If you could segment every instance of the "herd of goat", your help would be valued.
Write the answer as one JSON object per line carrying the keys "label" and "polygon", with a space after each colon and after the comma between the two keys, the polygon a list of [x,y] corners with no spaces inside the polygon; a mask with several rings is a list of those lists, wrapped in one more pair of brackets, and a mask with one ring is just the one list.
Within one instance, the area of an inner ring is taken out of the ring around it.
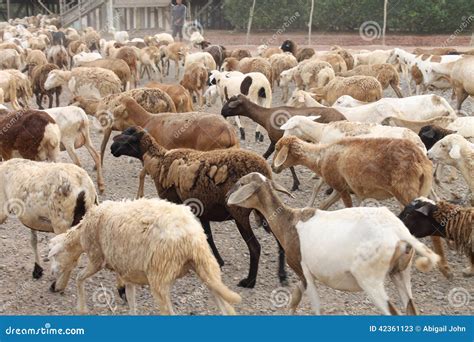
{"label": "herd of goat", "polygon": [[[84,281],[105,267],[116,273],[119,293],[128,301],[131,313],[136,313],[135,286],[148,284],[162,314],[174,314],[169,291],[176,280],[192,269],[210,290],[222,314],[232,314],[241,297],[222,283],[220,267],[224,264],[212,237],[211,222],[234,221],[250,253],[249,273],[237,285],[251,289],[256,283],[261,249],[250,224],[250,213],[275,238],[279,248],[279,281],[287,283],[286,263],[299,278],[289,305],[294,313],[304,293],[308,294],[314,314],[321,311],[315,280],[337,290],[364,291],[382,314],[400,314],[385,291],[384,280],[391,278],[407,314],[418,314],[411,290],[411,264],[416,253],[415,268],[426,273],[435,266],[449,279],[453,276],[443,250],[443,239],[469,259],[463,276],[474,276],[473,228],[474,224],[474,119],[472,108],[461,107],[468,96],[474,96],[474,50],[461,52],[451,48],[417,49],[413,54],[401,49],[355,51],[336,46],[327,51],[316,51],[287,39],[280,47],[259,46],[255,57],[246,49],[227,50],[224,46],[210,44],[198,31],[192,34],[188,42],[175,42],[168,33],[130,39],[126,31],[115,32],[113,40],[107,40],[91,27],[79,32],[72,28],[61,28],[57,19],[41,15],[0,23],[0,95],[2,106],[0,117],[0,184],[0,223],[14,215],[31,231],[31,243],[35,256],[33,278],[41,278],[43,271],[37,245],[37,231],[54,233],[48,254],[55,279],[50,290],[63,291],[82,254],[87,255],[88,264],[77,276],[78,312],[86,312]],[[143,166],[136,200],[98,202],[98,194],[106,191],[102,170],[106,147],[113,130],[122,132],[114,137],[111,152],[114,157],[127,156],[141,160]],[[300,165],[314,172],[315,184],[308,208],[291,208],[277,194],[294,195],[273,180],[272,175],[290,168],[295,191],[300,185],[295,167]],[[269,138],[269,146],[263,157],[239,146],[247,138],[242,115],[256,122],[255,140],[261,142]],[[455,201],[438,197],[457,168],[470,189]],[[397,199],[402,210],[398,217],[385,207],[353,207],[353,199],[360,203],[365,199]],[[97,187],[83,168],[75,150],[85,146],[95,162]],[[91,123],[98,121],[103,138],[99,153],[90,139]],[[158,197],[143,199],[145,176],[153,178]],[[426,93],[433,89],[452,90],[456,111],[443,97]],[[272,107],[273,90],[279,86],[286,106]],[[69,106],[59,107],[59,97],[64,87],[71,93]],[[174,62],[175,84],[158,83],[170,72],[170,62]],[[222,101],[221,115],[205,112],[205,107]],[[329,188],[326,199],[315,207],[317,195],[323,185]],[[73,163],[57,163],[60,150],[66,150]],[[203,205],[197,216],[186,203],[194,199]],[[434,252],[416,238],[432,236]],[[407,81],[409,94],[402,94],[400,76]],[[391,87],[397,98],[383,97],[384,89]],[[346,209],[328,211],[340,199]],[[39,109],[30,108],[33,94]],[[149,79],[145,87],[138,87],[140,79]],[[228,122],[231,116],[239,130]],[[271,165],[265,160],[274,154]]]}

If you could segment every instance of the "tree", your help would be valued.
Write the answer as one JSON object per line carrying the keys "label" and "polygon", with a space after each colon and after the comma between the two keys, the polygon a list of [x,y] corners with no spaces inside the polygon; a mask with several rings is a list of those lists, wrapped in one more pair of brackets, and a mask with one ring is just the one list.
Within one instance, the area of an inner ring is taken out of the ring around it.
{"label": "tree", "polygon": [[387,16],[388,0],[384,0],[384,9],[383,26],[383,30],[382,34],[383,38],[383,45],[385,45],[386,26],[387,22]]}
{"label": "tree", "polygon": [[252,23],[255,9],[256,1],[257,0],[253,0],[253,3],[250,9],[249,16],[248,24],[247,28],[246,43],[248,46],[249,44],[249,39]]}
{"label": "tree", "polygon": [[310,11],[309,20],[308,27],[309,25],[308,32],[308,45],[311,45],[311,40],[312,24],[314,8],[314,0],[311,0],[311,7]]}

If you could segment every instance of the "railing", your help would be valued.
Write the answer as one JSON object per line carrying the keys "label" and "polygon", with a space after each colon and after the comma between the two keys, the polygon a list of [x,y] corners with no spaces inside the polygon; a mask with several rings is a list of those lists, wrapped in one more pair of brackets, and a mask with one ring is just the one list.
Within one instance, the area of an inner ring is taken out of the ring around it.
{"label": "railing", "polygon": [[69,1],[61,0],[61,20],[63,25],[67,26],[78,20],[86,15],[90,12],[101,6],[105,3],[105,0],[73,0]]}

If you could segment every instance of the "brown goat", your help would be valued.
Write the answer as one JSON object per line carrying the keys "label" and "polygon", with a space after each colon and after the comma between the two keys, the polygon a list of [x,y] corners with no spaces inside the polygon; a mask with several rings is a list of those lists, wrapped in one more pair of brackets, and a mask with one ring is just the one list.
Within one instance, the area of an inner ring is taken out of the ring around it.
{"label": "brown goat", "polygon": [[43,109],[42,102],[43,96],[47,96],[49,100],[49,107],[47,108],[52,108],[53,100],[53,95],[56,95],[56,107],[59,107],[59,98],[62,91],[62,86],[60,86],[47,90],[44,88],[44,84],[51,70],[60,69],[56,64],[48,63],[48,64],[36,66],[32,71],[32,89],[34,94],[36,98],[36,102],[39,108],[39,109]]}
{"label": "brown goat", "polygon": [[203,97],[204,89],[207,85],[208,77],[208,72],[205,66],[201,63],[192,63],[186,67],[183,78],[180,83],[184,88],[188,90],[190,94],[196,96],[198,107],[202,108],[204,104],[204,99]]}
{"label": "brown goat", "polygon": [[133,48],[131,47],[125,46],[120,48],[117,52],[114,57],[118,59],[121,59],[126,62],[130,69],[131,74],[134,79],[134,85],[135,89],[138,85],[139,79],[139,77],[137,65],[137,56]]}
{"label": "brown goat", "polygon": [[146,88],[157,88],[162,90],[170,96],[174,103],[176,107],[176,111],[181,113],[185,112],[189,112],[193,111],[192,98],[189,92],[186,88],[179,84],[165,84],[152,81],[145,85]]}

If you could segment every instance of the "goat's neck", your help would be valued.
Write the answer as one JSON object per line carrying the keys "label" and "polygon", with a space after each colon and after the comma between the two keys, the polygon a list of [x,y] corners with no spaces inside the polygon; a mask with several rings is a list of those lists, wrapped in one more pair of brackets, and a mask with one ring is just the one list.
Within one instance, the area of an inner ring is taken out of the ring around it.
{"label": "goat's neck", "polygon": [[304,133],[307,137],[312,137],[310,138],[314,139],[319,142],[321,139],[323,135],[323,130],[325,126],[326,125],[316,122],[311,122],[313,123],[308,123],[308,125],[304,125],[300,126],[300,128]]}
{"label": "goat's neck", "polygon": [[319,164],[321,158],[321,154],[324,148],[320,145],[316,145],[302,141],[300,142],[302,149],[302,153],[299,157],[299,164],[305,166],[315,172],[319,174],[320,170]]}
{"label": "goat's neck", "polygon": [[432,63],[432,70],[439,74],[445,75],[446,76],[450,76],[451,72],[455,62],[450,62],[448,63]]}
{"label": "goat's neck", "polygon": [[72,75],[72,71],[67,70],[63,70],[61,71],[62,77],[65,81],[66,82],[67,82],[71,79]]}
{"label": "goat's neck", "polygon": [[152,115],[152,114],[148,113],[144,108],[138,105],[133,104],[132,106],[128,106],[126,107],[128,115],[131,120],[133,120],[134,124],[138,126],[145,127]]}
{"label": "goat's neck", "polygon": [[97,112],[97,111],[100,101],[99,99],[89,99],[85,100],[85,99],[80,101],[80,106],[88,115],[92,115],[95,116]]}
{"label": "goat's neck", "polygon": [[156,142],[152,137],[150,134],[145,134],[140,141],[140,144],[141,158],[143,161],[143,156],[146,152],[147,153],[152,157],[162,157],[166,154],[167,150]]}
{"label": "goat's neck", "polygon": [[246,101],[244,108],[244,112],[240,115],[249,117],[251,119],[255,122],[262,126],[266,128],[269,117],[269,109],[267,108],[262,107],[250,101]]}

